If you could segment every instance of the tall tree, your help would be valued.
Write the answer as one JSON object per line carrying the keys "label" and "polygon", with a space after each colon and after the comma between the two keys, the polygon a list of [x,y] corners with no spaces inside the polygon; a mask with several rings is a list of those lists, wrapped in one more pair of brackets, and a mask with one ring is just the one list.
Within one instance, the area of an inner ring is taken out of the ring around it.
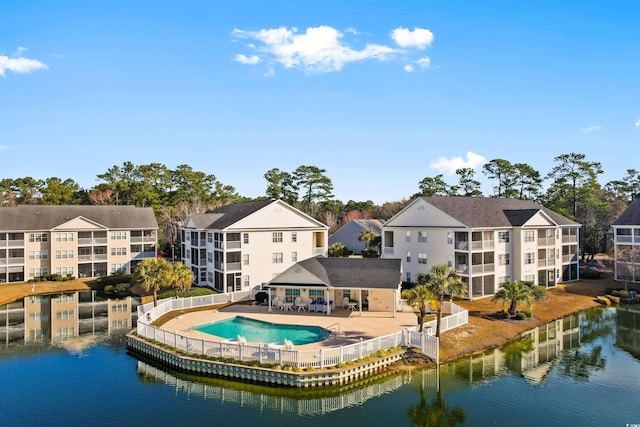
{"label": "tall tree", "polygon": [[419,183],[419,188],[420,192],[415,196],[423,196],[427,197],[434,196],[445,196],[451,194],[451,189],[448,184],[444,181],[442,173],[432,177],[426,177],[422,179]]}
{"label": "tall tree", "polygon": [[56,177],[46,178],[44,185],[41,190],[43,204],[54,205],[74,205],[80,203],[80,196],[79,198],[80,187],[73,179],[69,178],[63,181],[59,178]]}
{"label": "tall tree", "polygon": [[314,166],[302,165],[297,168],[293,174],[295,184],[302,192],[302,200],[305,213],[312,214],[312,204],[318,201],[325,201],[332,198],[333,185],[331,179],[326,176],[326,170]]}
{"label": "tall tree", "polygon": [[178,299],[179,295],[179,291],[184,292],[190,289],[193,282],[194,275],[190,268],[189,268],[180,262],[175,263],[171,264],[171,271],[169,272],[170,280],[170,285],[174,288],[175,292],[175,298]]}
{"label": "tall tree", "polygon": [[430,273],[426,275],[422,273],[418,273],[417,280],[418,284],[425,286],[434,295],[436,314],[436,337],[440,337],[440,331],[442,312],[442,308],[445,296],[454,297],[458,297],[464,294],[466,290],[464,284],[458,275],[449,267],[445,264],[440,265],[436,264],[431,267]]}
{"label": "tall tree", "polygon": [[483,195],[481,188],[481,183],[475,179],[476,171],[472,168],[458,168],[455,172],[459,177],[459,184],[455,188],[456,194],[467,197],[478,197]]}
{"label": "tall tree", "polygon": [[289,173],[276,168],[268,170],[264,175],[264,177],[267,181],[266,195],[272,199],[280,199],[289,204],[293,204],[298,198],[298,189],[294,182],[293,176]]}
{"label": "tall tree", "polygon": [[533,169],[530,165],[523,163],[517,163],[513,165],[515,172],[515,186],[518,187],[518,199],[524,199],[537,200],[538,197],[542,189],[542,178],[537,170]]}
{"label": "tall tree", "polygon": [[614,180],[606,183],[605,188],[611,193],[620,198],[626,199],[627,203],[628,203],[640,197],[640,171],[633,169],[627,169],[624,177],[620,180]]}
{"label": "tall tree", "polygon": [[0,180],[0,207],[13,206],[17,205],[17,196],[14,189],[14,183],[13,179],[8,178]]}
{"label": "tall tree", "polygon": [[516,179],[516,171],[513,165],[509,161],[502,159],[494,159],[484,165],[483,166],[483,172],[489,179],[493,180],[494,196],[500,198],[514,198],[517,194],[517,190],[515,189]]}
{"label": "tall tree", "polygon": [[365,243],[365,250],[367,250],[370,248],[371,242],[375,239],[376,235],[370,230],[363,230],[358,237],[359,242],[360,241],[364,241]]}

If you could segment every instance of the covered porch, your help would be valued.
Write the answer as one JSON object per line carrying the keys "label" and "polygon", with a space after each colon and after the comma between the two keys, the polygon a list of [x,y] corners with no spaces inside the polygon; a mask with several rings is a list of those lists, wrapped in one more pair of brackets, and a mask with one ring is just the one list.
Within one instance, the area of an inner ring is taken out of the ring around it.
{"label": "covered porch", "polygon": [[295,264],[265,285],[268,292],[269,313],[275,309],[280,311],[319,312],[329,315],[336,310],[360,313],[367,312],[391,312],[394,318],[398,311],[402,273],[400,260],[332,258],[315,257]]}

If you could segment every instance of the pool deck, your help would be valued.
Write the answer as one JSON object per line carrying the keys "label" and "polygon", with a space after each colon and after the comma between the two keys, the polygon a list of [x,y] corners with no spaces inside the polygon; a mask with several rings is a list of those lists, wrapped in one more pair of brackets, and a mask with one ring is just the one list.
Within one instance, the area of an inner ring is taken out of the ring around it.
{"label": "pool deck", "polygon": [[186,336],[213,341],[222,341],[226,339],[197,331],[191,328],[239,315],[265,322],[323,327],[335,332],[339,329],[339,333],[333,333],[325,341],[303,345],[296,345],[297,349],[308,350],[326,347],[334,347],[356,343],[363,339],[369,339],[394,333],[417,324],[416,315],[411,311],[397,312],[395,319],[391,313],[383,312],[363,312],[362,317],[358,311],[351,311],[338,307],[328,315],[323,313],[290,311],[284,312],[274,308],[270,314],[267,306],[235,304],[219,310],[207,310],[183,314],[165,323],[160,328]]}

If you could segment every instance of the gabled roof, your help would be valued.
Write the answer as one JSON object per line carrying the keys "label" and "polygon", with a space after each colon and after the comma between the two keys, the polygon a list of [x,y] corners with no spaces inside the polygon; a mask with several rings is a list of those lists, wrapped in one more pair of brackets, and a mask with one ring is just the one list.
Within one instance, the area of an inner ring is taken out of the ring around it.
{"label": "gabled roof", "polygon": [[349,221],[358,225],[363,231],[368,230],[372,231],[374,234],[379,235],[381,234],[382,221],[378,219],[356,219]]}
{"label": "gabled roof", "polygon": [[[283,274],[298,267],[302,267],[329,287],[357,289],[383,289],[394,290],[398,288],[402,280],[401,259],[361,258],[329,258],[318,256],[297,263],[288,269]],[[277,285],[284,285],[276,277],[270,284]],[[286,283],[291,286],[307,286],[303,283]]]}
{"label": "gabled roof", "polygon": [[494,228],[519,226],[523,224],[539,211],[544,212],[555,224],[563,226],[579,226],[579,224],[565,217],[530,200],[511,199],[503,198],[448,196],[421,197],[421,199],[471,228],[482,228],[487,227]]}
{"label": "gabled roof", "polygon": [[79,217],[83,218],[111,229],[157,229],[158,225],[152,208],[141,208],[132,206],[60,205],[20,205],[20,206],[0,208],[0,230],[13,230],[17,231],[28,230],[50,230]]}
{"label": "gabled roof", "polygon": [[613,223],[614,226],[627,225],[640,225],[640,199],[635,199],[625,210]]}

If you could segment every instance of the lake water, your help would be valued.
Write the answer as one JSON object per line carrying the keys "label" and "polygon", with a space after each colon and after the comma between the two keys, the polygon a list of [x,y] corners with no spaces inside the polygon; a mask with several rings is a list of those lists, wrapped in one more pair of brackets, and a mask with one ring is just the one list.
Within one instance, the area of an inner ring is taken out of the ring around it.
{"label": "lake water", "polygon": [[[112,318],[112,311],[123,308],[121,303],[117,309],[97,310],[99,319],[89,321],[84,307],[84,331],[92,324],[90,332],[78,333],[76,337],[55,339],[59,328],[49,327],[54,340],[30,339],[29,321],[25,322],[24,340],[17,339],[16,324],[18,306],[0,311],[0,348],[0,426],[69,425],[211,425],[244,426],[321,425],[337,426],[530,425],[562,426],[573,425],[622,426],[640,421],[640,310],[614,308],[591,310],[556,321],[527,333],[523,339],[498,349],[442,366],[439,370],[429,369],[373,377],[341,388],[296,389],[274,388],[210,378],[187,376],[128,356],[123,333],[104,325],[122,325],[124,320]],[[51,311],[49,324],[53,326],[55,314]],[[132,323],[135,309],[129,313]]]}

